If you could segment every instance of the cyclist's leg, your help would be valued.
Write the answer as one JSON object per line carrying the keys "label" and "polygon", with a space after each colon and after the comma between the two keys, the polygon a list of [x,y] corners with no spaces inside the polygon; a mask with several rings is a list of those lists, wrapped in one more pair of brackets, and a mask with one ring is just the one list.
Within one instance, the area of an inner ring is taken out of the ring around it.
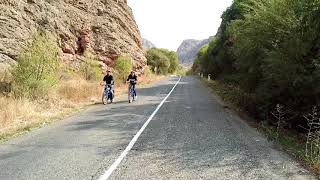
{"label": "cyclist's leg", "polygon": [[128,95],[130,96],[131,91],[130,93],[131,89],[131,85],[132,86],[129,82],[128,91]]}
{"label": "cyclist's leg", "polygon": [[107,97],[108,96],[107,91],[107,85],[105,85],[103,95]]}
{"label": "cyclist's leg", "polygon": [[135,84],[132,84],[132,91],[134,98],[135,96],[135,92],[136,94],[135,89]]}
{"label": "cyclist's leg", "polygon": [[133,84],[133,89],[135,98],[137,95],[136,88],[136,84]]}

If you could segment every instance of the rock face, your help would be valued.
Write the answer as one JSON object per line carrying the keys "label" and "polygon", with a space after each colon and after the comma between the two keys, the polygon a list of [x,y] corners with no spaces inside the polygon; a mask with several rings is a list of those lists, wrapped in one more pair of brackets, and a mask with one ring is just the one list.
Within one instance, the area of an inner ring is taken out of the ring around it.
{"label": "rock face", "polygon": [[143,48],[145,49],[156,48],[156,47],[152,42],[148,40],[143,38],[142,40],[143,42]]}
{"label": "rock face", "polygon": [[128,54],[132,56],[134,60],[134,65],[137,70],[141,70],[146,64],[140,33],[133,16],[132,10],[127,4],[127,0],[33,0],[0,0],[0,69],[6,68],[11,64],[15,64],[18,55],[30,42],[32,36],[38,29],[43,29],[52,33],[57,38],[57,42],[61,49],[61,55],[66,62],[76,61],[82,57],[84,51],[89,50],[93,52],[98,58],[101,64],[112,67],[117,57],[122,54]]}
{"label": "rock face", "polygon": [[179,47],[177,51],[177,53],[182,64],[193,64],[201,47],[208,43],[209,43],[210,37],[209,39],[201,40],[188,39],[183,41],[181,45]]}

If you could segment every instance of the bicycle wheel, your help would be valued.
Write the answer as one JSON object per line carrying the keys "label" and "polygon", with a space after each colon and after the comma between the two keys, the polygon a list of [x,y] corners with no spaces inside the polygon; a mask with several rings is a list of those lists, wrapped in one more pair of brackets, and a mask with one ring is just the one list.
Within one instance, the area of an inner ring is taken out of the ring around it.
{"label": "bicycle wheel", "polygon": [[109,104],[108,103],[108,98],[105,94],[105,92],[102,97],[102,103],[105,105]]}
{"label": "bicycle wheel", "polygon": [[131,87],[129,91],[128,97],[129,101],[129,103],[133,102],[133,88]]}

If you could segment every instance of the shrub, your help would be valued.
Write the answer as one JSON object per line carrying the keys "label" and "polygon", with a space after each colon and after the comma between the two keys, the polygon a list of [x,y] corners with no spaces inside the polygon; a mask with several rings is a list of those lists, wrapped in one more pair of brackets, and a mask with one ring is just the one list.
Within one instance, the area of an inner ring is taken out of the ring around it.
{"label": "shrub", "polygon": [[150,67],[148,66],[146,66],[143,72],[144,77],[145,76],[149,76],[152,75],[152,72]]}
{"label": "shrub", "polygon": [[80,67],[80,71],[82,75],[85,80],[101,80],[103,75],[99,64],[98,63],[97,59],[90,51],[86,51],[84,54],[84,60],[81,64]]}
{"label": "shrub", "polygon": [[128,74],[132,71],[133,67],[133,60],[130,56],[126,55],[122,55],[116,60],[115,69],[117,72],[117,73],[123,82],[124,83],[126,82]]}
{"label": "shrub", "polygon": [[58,81],[58,72],[60,65],[60,60],[58,56],[58,47],[55,41],[51,35],[47,33],[43,32],[39,32],[34,34],[32,44],[23,52],[22,52],[18,58],[18,64],[13,71],[14,85],[13,89],[16,96],[20,97],[24,97],[37,98],[47,94],[49,89],[55,85]]}

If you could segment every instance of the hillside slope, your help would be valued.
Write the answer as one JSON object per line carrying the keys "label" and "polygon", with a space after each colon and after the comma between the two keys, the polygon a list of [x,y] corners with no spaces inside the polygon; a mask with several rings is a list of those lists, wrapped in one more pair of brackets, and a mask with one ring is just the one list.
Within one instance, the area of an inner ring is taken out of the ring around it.
{"label": "hillside slope", "polygon": [[40,29],[48,31],[57,37],[57,42],[61,48],[61,55],[65,61],[70,63],[75,62],[80,59],[85,50],[91,49],[98,58],[102,65],[112,66],[115,60],[119,55],[124,53],[129,54],[135,59],[135,68],[141,69],[146,65],[146,61],[142,45],[142,40],[131,9],[127,4],[127,0],[58,0],[54,1],[16,0],[1,0],[0,5],[0,69],[5,69],[10,64],[15,64],[19,54],[30,42],[31,37],[33,33]]}
{"label": "hillside slope", "polygon": [[186,41],[185,39],[179,47],[177,51],[179,58],[182,64],[193,64],[193,63],[197,56],[197,54],[201,47],[208,43],[209,43],[209,39],[201,40],[187,39]]}
{"label": "hillside slope", "polygon": [[152,42],[147,39],[142,38],[144,39],[142,39],[143,43],[143,48],[145,49],[156,48],[156,47]]}

